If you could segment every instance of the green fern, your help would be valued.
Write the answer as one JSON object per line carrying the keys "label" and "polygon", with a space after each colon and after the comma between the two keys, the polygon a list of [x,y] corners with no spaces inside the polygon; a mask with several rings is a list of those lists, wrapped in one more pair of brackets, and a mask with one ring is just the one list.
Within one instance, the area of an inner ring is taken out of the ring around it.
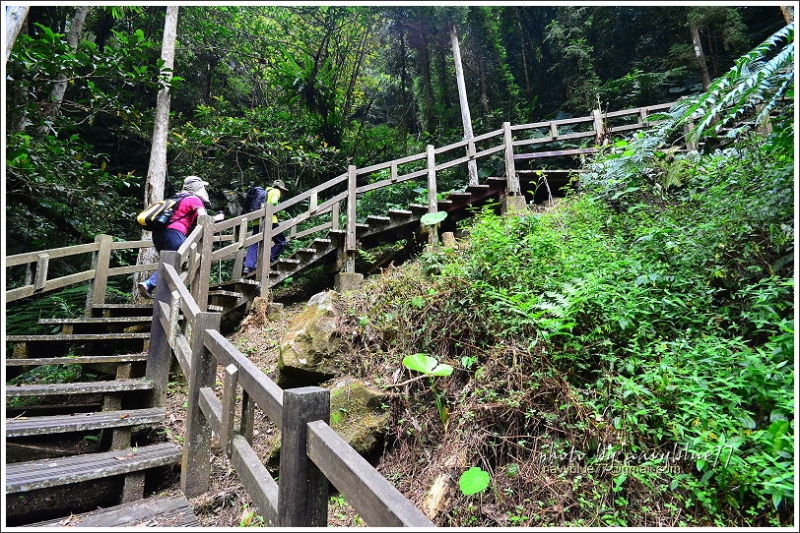
{"label": "green fern", "polygon": [[[721,130],[750,117],[756,125],[763,125],[768,121],[771,112],[793,91],[794,61],[794,23],[784,27],[751,51],[738,59],[733,67],[723,76],[715,80],[704,94],[678,102],[666,113],[654,114],[650,119],[654,121],[663,121],[660,130],[665,137],[689,124],[696,123],[687,134],[686,141],[696,142],[704,138],[718,136]],[[738,135],[743,129],[733,130],[732,135]]]}

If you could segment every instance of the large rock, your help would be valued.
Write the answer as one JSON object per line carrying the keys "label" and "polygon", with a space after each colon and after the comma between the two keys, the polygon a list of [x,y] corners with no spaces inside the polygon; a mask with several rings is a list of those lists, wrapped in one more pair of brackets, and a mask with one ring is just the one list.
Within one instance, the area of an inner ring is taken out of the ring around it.
{"label": "large rock", "polygon": [[[334,383],[323,385],[330,389],[330,426],[360,454],[371,462],[378,460],[383,450],[384,435],[390,414],[386,408],[385,394],[366,383],[346,376],[347,369],[342,367],[341,362],[343,341],[338,326],[340,317],[335,304],[336,290],[315,295],[309,301],[306,309],[293,320],[280,342],[277,379],[277,384],[284,389],[318,385],[339,378]],[[279,440],[272,444],[277,449]]]}
{"label": "large rock", "polygon": [[306,310],[299,314],[289,326],[286,333],[280,342],[279,351],[277,384],[284,389],[318,384],[328,380],[341,373],[341,368],[337,368],[337,362],[334,357],[343,344],[337,328],[338,316],[334,305],[335,291],[318,293],[309,300]]}
{"label": "large rock", "polygon": [[390,414],[386,406],[388,402],[384,393],[358,380],[347,378],[334,384],[331,388],[330,412],[331,416],[330,426],[360,454],[367,459],[373,462],[379,458],[383,450],[384,433],[389,420]]}

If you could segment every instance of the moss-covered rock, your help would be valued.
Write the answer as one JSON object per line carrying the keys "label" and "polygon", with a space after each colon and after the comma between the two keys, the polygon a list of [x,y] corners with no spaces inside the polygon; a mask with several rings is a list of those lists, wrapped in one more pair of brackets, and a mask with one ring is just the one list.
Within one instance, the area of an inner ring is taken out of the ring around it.
{"label": "moss-covered rock", "polygon": [[341,347],[341,340],[337,327],[338,319],[333,300],[337,292],[330,291],[316,295],[309,300],[306,310],[299,314],[289,326],[287,332],[280,341],[279,352],[277,384],[283,388],[290,388],[302,386],[316,385],[337,376],[341,371],[333,357]]}

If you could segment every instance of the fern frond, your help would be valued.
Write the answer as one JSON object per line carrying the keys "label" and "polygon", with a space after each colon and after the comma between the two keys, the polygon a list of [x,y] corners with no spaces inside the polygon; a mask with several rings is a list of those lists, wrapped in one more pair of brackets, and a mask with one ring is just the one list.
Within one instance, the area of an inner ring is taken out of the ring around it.
{"label": "fern frond", "polygon": [[794,58],[794,23],[778,31],[752,50],[738,59],[727,73],[714,81],[705,93],[676,103],[665,115],[666,122],[662,127],[663,132],[674,132],[688,124],[693,126],[687,136],[688,141],[698,141],[702,138],[717,135],[720,130],[755,113],[754,119],[757,125],[763,123],[779,101],[792,87]]}

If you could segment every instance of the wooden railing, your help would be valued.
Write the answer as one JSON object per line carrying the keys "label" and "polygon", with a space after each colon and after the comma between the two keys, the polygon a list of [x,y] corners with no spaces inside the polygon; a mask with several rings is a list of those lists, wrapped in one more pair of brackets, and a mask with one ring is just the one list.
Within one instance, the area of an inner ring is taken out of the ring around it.
{"label": "wooden railing", "polygon": [[[357,199],[367,192],[410,180],[425,178],[428,200],[428,213],[437,211],[437,173],[474,161],[490,168],[490,174],[501,166],[506,178],[506,196],[521,196],[521,190],[514,162],[536,158],[536,154],[543,153],[547,157],[592,153],[610,136],[652,126],[646,121],[650,115],[669,109],[674,103],[657,105],[605,113],[595,109],[590,116],[512,126],[509,122],[500,129],[439,148],[429,145],[425,152],[362,168],[349,166],[346,172],[311,189],[286,200],[275,207],[267,205],[262,209],[215,224],[215,241],[232,243],[214,251],[214,261],[233,260],[232,275],[239,272],[246,247],[253,244],[271,243],[273,235],[286,231],[291,238],[306,237],[320,232],[339,229],[340,212],[346,214],[343,229],[346,233],[342,253],[345,272],[354,272],[356,248]],[[554,143],[584,141],[588,139],[593,143],[593,147],[546,152],[524,151]],[[256,278],[265,284],[270,270],[269,254],[259,253],[259,265],[256,270]],[[247,222],[257,219],[263,232],[253,235],[247,235]],[[275,229],[263,222],[271,220],[276,213],[281,221]],[[302,205],[303,211],[290,218],[285,213],[297,210]],[[313,225],[313,221],[325,216],[325,220]],[[312,227],[299,229],[310,222]]]}
{"label": "wooden railing", "polygon": [[[210,433],[218,435],[228,457],[268,526],[324,526],[327,518],[327,482],[331,482],[370,526],[431,526],[431,522],[329,427],[329,391],[313,387],[282,391],[219,333],[221,314],[206,312],[212,264],[225,265],[230,278],[237,277],[248,245],[269,243],[276,232],[287,232],[294,239],[336,229],[346,232],[341,252],[346,273],[355,271],[357,200],[360,195],[409,180],[424,178],[428,193],[428,213],[437,211],[437,173],[474,161],[493,169],[502,168],[506,178],[506,197],[522,196],[514,162],[527,159],[524,148],[582,139],[601,141],[609,134],[647,127],[645,120],[651,113],[669,108],[671,103],[605,114],[598,111],[587,117],[513,126],[506,122],[501,129],[440,148],[428,146],[426,152],[363,168],[349,167],[347,172],[279,204],[216,223],[205,215],[177,252],[162,252],[159,264],[112,265],[115,252],[127,250],[132,253],[153,244],[150,240],[114,242],[112,237],[102,234],[91,244],[14,255],[6,258],[7,280],[24,278],[20,286],[5,290],[9,302],[89,281],[86,312],[94,305],[104,303],[109,278],[160,268],[160,282],[156,289],[146,376],[154,382],[151,405],[164,406],[171,358],[174,354],[190,385],[181,484],[187,496],[199,495],[209,489]],[[281,431],[280,486],[275,482],[252,449],[254,406],[264,411]],[[51,260],[79,261],[81,255],[88,256],[92,267],[80,272],[50,278]],[[260,253],[256,276],[263,288],[268,287],[269,253]],[[221,399],[217,397],[214,386],[218,367],[224,368],[225,376]],[[234,429],[236,399],[241,389],[240,427]],[[285,218],[274,230],[269,222],[274,212]],[[262,231],[253,235],[248,228],[251,221],[258,220]],[[289,218],[284,215],[299,208],[303,211]],[[629,123],[611,124],[624,119]]]}
{"label": "wooden railing", "polygon": [[[348,167],[346,172],[275,206],[267,205],[262,209],[213,224],[208,224],[206,232],[193,232],[184,244],[182,254],[189,267],[183,272],[186,285],[191,286],[197,304],[204,306],[207,282],[194,283],[208,278],[213,264],[226,265],[224,274],[233,279],[240,272],[247,246],[272,242],[272,235],[285,231],[292,240],[332,230],[345,231],[344,247],[341,251],[345,272],[353,272],[355,267],[357,210],[357,199],[368,192],[411,180],[424,178],[428,197],[428,213],[437,211],[437,174],[472,161],[489,168],[490,176],[501,168],[506,178],[506,196],[520,196],[521,192],[515,162],[531,159],[594,152],[599,143],[610,136],[648,127],[647,118],[654,113],[669,109],[674,103],[604,113],[596,109],[590,116],[518,125],[504,123],[502,128],[439,148],[428,146],[425,152],[362,168]],[[6,291],[7,302],[89,281],[90,285],[87,307],[104,301],[108,278],[156,269],[157,264],[111,266],[112,252],[152,246],[149,240],[116,242],[110,236],[98,235],[96,243],[14,255],[6,258],[7,274],[16,268],[25,268],[23,285]],[[92,268],[56,278],[48,278],[50,261],[73,258],[82,254],[92,254]],[[555,143],[592,141],[594,146],[553,151],[531,150]],[[264,288],[268,288],[269,254],[260,253],[256,277]],[[259,221],[262,231],[253,235],[248,229],[248,222]],[[282,221],[274,230],[268,222],[276,213]],[[303,211],[290,217],[286,214],[299,209]],[[203,238],[213,232],[213,239]]]}
{"label": "wooden railing", "polygon": [[[185,287],[179,270],[174,266],[182,262],[178,252],[162,252],[160,281],[156,289],[147,375],[156,385],[153,401],[155,406],[164,406],[171,358],[174,352],[189,385],[180,487],[188,498],[205,493],[209,489],[212,432],[218,436],[220,445],[268,527],[323,527],[327,525],[328,483],[332,483],[368,525],[386,527],[433,527],[433,523],[338,435],[330,426],[330,392],[325,388],[311,387],[283,390],[252,363],[219,332],[220,313],[203,312]],[[252,447],[254,412],[256,405],[269,416],[281,434],[280,463],[280,485],[276,482]],[[215,390],[218,367],[224,368],[224,380],[220,398]],[[236,412],[237,398],[241,411]]]}

